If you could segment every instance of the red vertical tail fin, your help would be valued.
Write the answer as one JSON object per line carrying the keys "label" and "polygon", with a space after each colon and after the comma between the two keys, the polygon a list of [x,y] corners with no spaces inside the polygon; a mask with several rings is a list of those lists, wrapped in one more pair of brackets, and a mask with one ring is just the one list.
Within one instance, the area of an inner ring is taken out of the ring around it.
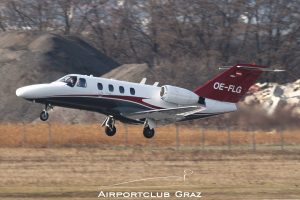
{"label": "red vertical tail fin", "polygon": [[239,101],[242,97],[255,82],[259,76],[262,72],[267,70],[265,66],[261,66],[250,64],[238,64],[234,66],[229,68],[227,67],[223,67],[227,70],[206,83],[202,86],[198,87],[194,92],[199,96],[216,100],[235,103]]}

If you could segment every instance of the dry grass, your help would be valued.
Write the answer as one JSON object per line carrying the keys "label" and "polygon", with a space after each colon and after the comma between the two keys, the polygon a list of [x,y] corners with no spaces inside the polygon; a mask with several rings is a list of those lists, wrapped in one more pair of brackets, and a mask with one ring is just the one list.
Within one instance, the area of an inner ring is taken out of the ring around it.
{"label": "dry grass", "polygon": [[[117,124],[118,133],[113,137],[109,137],[105,135],[104,130],[99,124],[67,124],[31,123],[29,124],[0,124],[0,147],[12,147],[29,146],[42,147],[53,146],[60,147],[74,145],[90,145],[90,146],[103,144],[110,145],[146,145],[148,144],[168,147],[169,146],[176,146],[176,139],[177,135],[176,126],[167,126],[156,129],[156,134],[154,138],[150,140],[143,137],[142,132],[142,126],[127,126],[123,124]],[[274,132],[233,130],[221,129],[208,129],[178,126],[178,137],[180,145],[197,146],[205,145],[206,146],[222,146],[230,144],[233,145],[241,145],[252,146],[254,141],[256,145],[280,145],[283,140],[285,145],[300,145],[300,130],[286,130],[282,132],[272,131]]]}
{"label": "dry grass", "polygon": [[[239,153],[203,152],[192,150],[154,150],[130,148],[117,149],[103,148],[57,148],[53,149],[37,148],[0,148],[0,200],[23,199],[86,199],[97,199],[98,191],[164,191],[173,192],[178,190],[185,191],[202,191],[204,199],[300,199],[300,157],[298,153],[273,154],[269,153]],[[144,181],[120,185],[116,187],[111,185],[128,181],[154,177],[177,176],[183,177],[183,169],[189,169],[194,172],[192,176],[187,176],[186,182],[176,179],[161,179]]]}
{"label": "dry grass", "polygon": [[[207,129],[178,126],[180,146],[176,146],[176,126],[168,126],[156,129],[156,137],[150,140],[144,138],[141,132],[142,126],[127,126],[117,123],[118,133],[113,137],[106,136],[98,124],[62,124],[33,123],[29,124],[0,124],[0,173],[0,199],[6,200],[37,199],[49,200],[64,199],[97,199],[98,191],[163,191],[174,192],[178,190],[189,191],[202,191],[204,199],[300,199],[300,156],[299,152],[300,142],[300,134],[298,130],[293,130],[281,132],[266,132],[260,131],[250,132],[238,130],[216,129]],[[170,179],[163,179],[132,183],[114,187],[110,186],[114,184],[144,178],[171,176],[182,176],[185,169],[193,170],[194,174],[188,178],[186,182]],[[289,147],[294,147],[286,151],[267,151],[261,147],[278,145],[283,141]],[[253,143],[262,149],[254,154],[250,151],[239,151],[241,146],[247,146],[250,150]],[[205,150],[228,149],[229,137],[232,149],[236,147],[235,151],[202,151],[201,148],[205,146]],[[49,147],[47,146],[60,148],[19,148],[22,147]],[[72,148],[78,145],[82,148]]]}

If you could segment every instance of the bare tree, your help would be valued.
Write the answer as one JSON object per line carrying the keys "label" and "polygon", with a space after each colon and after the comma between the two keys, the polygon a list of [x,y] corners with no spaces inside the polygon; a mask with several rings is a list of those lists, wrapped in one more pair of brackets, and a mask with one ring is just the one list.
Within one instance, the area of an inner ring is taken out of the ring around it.
{"label": "bare tree", "polygon": [[62,17],[63,31],[64,34],[68,35],[71,33],[71,29],[73,25],[73,21],[75,13],[75,7],[77,3],[77,1],[73,0],[55,0],[57,1],[58,13],[59,16]]}
{"label": "bare tree", "polygon": [[0,30],[4,31],[12,29],[30,31],[35,30],[56,32],[68,35],[76,35],[84,38],[106,54],[116,59],[121,63],[145,62],[151,65],[164,65],[174,71],[179,71],[174,67],[182,69],[187,65],[192,67],[195,72],[200,69],[206,73],[210,73],[212,66],[222,64],[231,64],[239,62],[254,62],[258,64],[272,65],[276,64],[284,65],[292,69],[299,65],[300,4],[298,0],[279,0],[275,1],[269,0],[149,0],[45,0],[9,0],[3,0],[0,4]]}

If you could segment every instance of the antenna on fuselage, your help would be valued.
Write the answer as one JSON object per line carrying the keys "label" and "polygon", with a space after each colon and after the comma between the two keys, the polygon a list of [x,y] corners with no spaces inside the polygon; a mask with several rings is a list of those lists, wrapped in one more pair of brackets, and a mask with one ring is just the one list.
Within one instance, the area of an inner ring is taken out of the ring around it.
{"label": "antenna on fuselage", "polygon": [[140,84],[145,84],[147,79],[147,78],[144,77],[141,81]]}
{"label": "antenna on fuselage", "polygon": [[159,82],[156,82],[152,85],[154,86],[158,86]]}

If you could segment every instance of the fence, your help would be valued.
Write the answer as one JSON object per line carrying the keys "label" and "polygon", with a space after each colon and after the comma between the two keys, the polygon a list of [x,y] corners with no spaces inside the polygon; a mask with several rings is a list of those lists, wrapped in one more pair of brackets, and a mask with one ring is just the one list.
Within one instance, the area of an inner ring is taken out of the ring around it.
{"label": "fence", "polygon": [[264,150],[300,150],[300,130],[275,130],[267,132],[266,131],[256,130],[252,127],[242,130],[237,127],[215,127],[211,126],[201,127],[193,127],[174,125],[157,128],[154,138],[150,139],[144,138],[142,132],[142,126],[130,126],[123,124],[117,124],[117,132],[115,136],[111,137],[105,135],[104,130],[99,124],[68,124],[46,123],[23,123],[21,124],[0,124],[0,147],[40,147],[38,148],[73,147],[83,146],[86,147],[113,147],[117,148],[121,147],[148,148],[173,148],[178,150],[182,149],[205,150],[224,150],[228,151],[237,150],[249,150],[253,151]]}

